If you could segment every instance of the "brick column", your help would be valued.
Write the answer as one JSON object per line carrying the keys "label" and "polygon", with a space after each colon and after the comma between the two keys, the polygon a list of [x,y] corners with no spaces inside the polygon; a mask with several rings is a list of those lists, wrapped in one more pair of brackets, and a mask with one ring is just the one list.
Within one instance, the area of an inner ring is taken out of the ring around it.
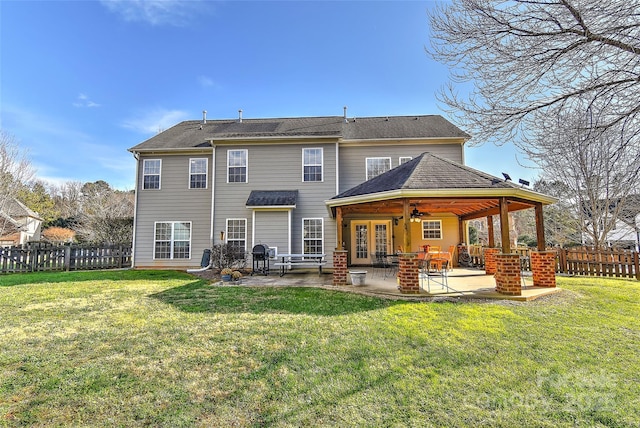
{"label": "brick column", "polygon": [[347,279],[347,250],[335,250],[333,254],[333,286],[344,286],[348,284]]}
{"label": "brick column", "polygon": [[533,285],[541,287],[549,287],[556,288],[555,268],[557,251],[532,251],[530,255],[531,259],[531,266],[533,277]]}
{"label": "brick column", "polygon": [[495,256],[501,252],[501,250],[497,248],[484,248],[484,258],[485,268],[486,274],[491,275],[496,273],[496,260]]}
{"label": "brick column", "polygon": [[333,253],[333,285],[347,285],[347,250],[335,250]]}
{"label": "brick column", "polygon": [[495,254],[496,268],[495,278],[496,284],[496,291],[501,294],[518,296],[522,294],[521,281],[521,273],[520,258],[519,254]]}
{"label": "brick column", "polygon": [[416,253],[403,253],[399,255],[399,268],[398,275],[399,283],[398,288],[402,294],[418,294],[420,290],[419,285],[419,269],[420,261],[418,258]]}

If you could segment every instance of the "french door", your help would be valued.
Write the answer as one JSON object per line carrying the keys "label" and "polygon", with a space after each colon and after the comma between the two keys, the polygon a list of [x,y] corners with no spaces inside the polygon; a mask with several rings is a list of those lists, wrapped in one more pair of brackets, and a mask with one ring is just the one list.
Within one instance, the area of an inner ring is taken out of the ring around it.
{"label": "french door", "polygon": [[380,220],[364,221],[351,221],[351,239],[350,264],[357,265],[371,264],[372,260],[371,255],[377,252],[384,253],[390,253],[392,248],[391,237],[391,221]]}

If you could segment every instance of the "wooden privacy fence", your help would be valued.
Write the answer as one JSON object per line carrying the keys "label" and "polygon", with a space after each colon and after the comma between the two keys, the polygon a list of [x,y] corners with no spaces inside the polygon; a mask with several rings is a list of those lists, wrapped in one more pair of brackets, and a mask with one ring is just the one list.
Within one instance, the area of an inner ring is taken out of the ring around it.
{"label": "wooden privacy fence", "polygon": [[44,271],[59,271],[104,269],[125,268],[131,266],[131,247],[119,245],[74,245],[56,246],[39,244],[24,246],[0,248],[0,273],[12,273]]}
{"label": "wooden privacy fence", "polygon": [[[560,249],[556,248],[548,250],[557,252],[556,261],[556,272],[572,275],[598,276],[605,277],[634,278],[640,280],[640,257],[638,252],[627,250],[597,250],[581,247],[580,248]],[[471,245],[468,249],[472,266],[484,268],[484,247]],[[530,249],[526,247],[519,247],[511,250],[520,255],[523,270],[531,271],[530,258]]]}
{"label": "wooden privacy fence", "polygon": [[638,252],[625,250],[597,250],[581,248],[579,249],[562,249],[558,250],[557,264],[557,271],[565,274],[595,276],[633,278],[640,280],[640,262]]}

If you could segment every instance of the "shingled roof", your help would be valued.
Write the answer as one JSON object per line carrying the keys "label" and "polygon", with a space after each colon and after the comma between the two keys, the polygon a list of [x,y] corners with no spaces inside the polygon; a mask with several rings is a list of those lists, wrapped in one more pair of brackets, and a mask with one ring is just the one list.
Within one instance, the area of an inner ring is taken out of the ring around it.
{"label": "shingled roof", "polygon": [[361,214],[373,213],[395,215],[401,215],[408,201],[417,209],[431,213],[451,213],[467,220],[499,214],[501,199],[506,197],[508,212],[529,208],[539,203],[543,205],[554,203],[557,199],[534,191],[430,153],[426,152],[415,158],[363,183],[345,191],[325,202],[332,215],[336,215],[336,207],[342,207],[342,213]]}
{"label": "shingled roof", "polygon": [[496,177],[427,152],[389,171],[337,195],[333,199],[337,199],[397,190],[429,190],[452,189],[484,189],[517,188],[520,187]]}
{"label": "shingled roof", "polygon": [[246,203],[246,207],[271,207],[284,206],[295,207],[297,202],[298,190],[267,191],[253,190],[250,194]]}
{"label": "shingled roof", "polygon": [[184,121],[129,149],[133,152],[149,150],[174,150],[208,147],[211,141],[254,139],[301,138],[331,138],[349,140],[456,138],[467,139],[471,137],[439,115],[423,115],[421,116],[399,116],[350,118],[346,120],[341,116],[286,118],[256,119],[227,120]]}

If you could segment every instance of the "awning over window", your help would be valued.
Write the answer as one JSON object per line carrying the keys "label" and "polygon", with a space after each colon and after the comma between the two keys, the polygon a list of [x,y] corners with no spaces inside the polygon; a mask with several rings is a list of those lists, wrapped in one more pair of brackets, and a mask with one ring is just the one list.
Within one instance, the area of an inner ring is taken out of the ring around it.
{"label": "awning over window", "polygon": [[267,191],[254,190],[250,194],[246,204],[246,208],[271,208],[278,207],[295,208],[297,202],[298,190]]}

